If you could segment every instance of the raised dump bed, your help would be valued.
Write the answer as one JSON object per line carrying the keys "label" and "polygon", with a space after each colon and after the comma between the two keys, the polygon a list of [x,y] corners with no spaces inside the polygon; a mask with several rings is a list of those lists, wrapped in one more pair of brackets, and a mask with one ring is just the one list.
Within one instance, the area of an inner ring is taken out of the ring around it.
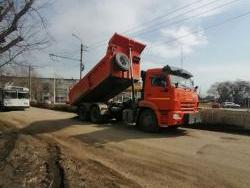
{"label": "raised dump bed", "polygon": [[[118,94],[123,91],[131,85],[131,72],[135,82],[139,80],[140,76],[140,55],[146,45],[118,34],[114,34],[110,40],[108,46],[106,54],[94,68],[77,83],[72,87],[69,93],[69,100],[70,104],[75,105],[86,102],[105,102],[112,98]],[[130,68],[130,52],[132,59],[132,68]]]}

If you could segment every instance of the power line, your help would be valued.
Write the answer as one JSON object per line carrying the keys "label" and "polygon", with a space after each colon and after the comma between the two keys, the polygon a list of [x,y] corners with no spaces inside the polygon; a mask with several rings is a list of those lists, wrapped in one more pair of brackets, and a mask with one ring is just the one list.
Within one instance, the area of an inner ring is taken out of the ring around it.
{"label": "power line", "polygon": [[[146,22],[141,23],[140,25],[144,27],[149,24],[150,26],[149,22],[150,23],[154,23],[155,20],[156,22],[163,18],[169,17],[168,16],[180,11],[181,10],[185,9],[192,6],[196,4],[198,4],[204,0],[198,0],[200,1],[196,1],[186,5],[178,8],[172,11],[171,11],[164,15],[154,18],[153,19]],[[135,30],[139,27],[136,27],[132,28],[124,32],[124,34],[133,32],[133,30]]]}
{"label": "power line", "polygon": [[79,61],[79,59],[75,58],[68,57],[60,55],[53,54],[49,54],[49,55],[51,58],[56,57],[64,59],[66,59],[74,61]]}
{"label": "power line", "polygon": [[[192,12],[198,9],[203,8],[207,6],[215,3],[219,1],[217,0],[213,1],[212,1],[208,3],[204,4],[203,5],[187,11],[176,16],[166,20],[163,22],[158,23],[157,27],[158,26],[161,25],[167,22],[179,17],[180,16],[184,16],[188,13]],[[139,35],[140,34],[144,34],[149,31],[145,30],[149,28],[147,27],[146,29],[132,33],[131,33],[134,37]],[[94,47],[91,48],[98,48],[106,44],[107,41],[105,41],[105,42],[98,45]],[[216,7],[211,10],[203,12],[200,14],[198,16],[214,10],[214,9],[218,9]],[[182,20],[177,21],[179,22],[177,23],[180,23],[189,19],[191,18],[186,18]],[[234,0],[232,1],[228,2],[230,3],[236,1],[240,1],[238,0]],[[172,25],[177,24],[174,22],[172,23],[169,24]],[[159,28],[155,29],[153,30],[159,30],[157,29]],[[220,8],[221,8],[221,6],[217,7]],[[152,23],[151,26],[154,26]],[[144,33],[139,33],[142,32]],[[228,4],[227,2],[226,4]],[[192,17],[194,17],[193,15]]]}
{"label": "power line", "polygon": [[[207,10],[195,15],[193,15],[190,17],[185,18],[181,20],[176,21],[168,24],[165,26],[177,25],[175,24],[181,23],[196,17],[206,14],[215,10],[218,9],[222,8],[231,4],[237,1],[241,1],[239,0],[232,0],[230,1],[229,1],[225,3],[220,5]],[[136,36],[141,35],[139,36],[149,33],[153,33],[151,32],[157,31],[163,27],[160,27],[159,26],[164,24],[165,23],[167,22],[165,21],[166,22],[162,22],[157,25],[158,27],[156,28],[151,29],[151,30],[139,32],[134,33],[133,36]],[[190,10],[184,14],[192,12],[197,9],[194,9],[192,10]],[[214,1],[211,3],[211,2],[206,5],[216,3],[218,1]],[[200,7],[196,8],[199,9],[204,7]]]}
{"label": "power line", "polygon": [[219,23],[212,25],[209,26],[201,30],[197,30],[185,35],[179,37],[175,39],[169,40],[164,42],[160,42],[156,44],[153,44],[151,47],[147,48],[150,49],[154,48],[152,46],[158,46],[159,45],[163,43],[163,44],[167,44],[175,42],[183,38],[185,38],[189,36],[194,34],[198,34],[211,29],[222,26],[223,25],[233,21],[239,19],[243,17],[249,16],[250,12],[250,11],[243,13],[239,15],[232,17],[229,18]]}
{"label": "power line", "polygon": [[13,56],[8,59],[10,60],[8,60],[4,63],[0,65],[0,69],[4,66],[12,62],[16,57],[22,53],[23,53],[23,50],[22,50],[18,52]]}
{"label": "power line", "polygon": [[215,1],[211,1],[207,3],[200,5],[202,6],[194,7],[192,10],[192,8],[188,10],[187,11],[182,13],[170,18],[159,23],[155,23],[151,24],[150,25],[145,28],[147,29],[142,29],[138,31],[131,33],[133,36],[133,34],[136,35],[138,33],[142,32],[146,30],[150,27],[158,26],[168,22],[169,21],[170,21],[176,18],[180,18],[179,17],[187,15],[189,13],[197,10],[208,6],[214,4],[218,2],[218,0],[213,0]]}
{"label": "power line", "polygon": [[[200,1],[196,1],[188,4],[181,7],[179,7],[169,12],[167,12],[167,13],[160,16],[158,16],[150,20],[139,24],[121,33],[125,33],[124,34],[132,31],[138,29],[136,28],[140,28],[142,25],[143,27],[147,24],[151,23],[155,21],[159,21],[161,19],[171,15],[172,14],[173,14],[179,11],[187,8],[193,5],[203,1],[204,0],[198,0]],[[101,44],[106,41],[110,39],[108,37],[105,39],[90,45],[91,46],[95,46]]]}
{"label": "power line", "polygon": [[[198,14],[194,15],[190,17],[184,18],[184,19],[173,22],[166,25],[164,27],[172,25],[179,24],[186,21],[191,19],[192,18],[203,15],[210,12],[215,10],[226,6],[232,3],[241,0],[233,0],[212,8],[208,10],[202,12]],[[178,18],[177,17],[186,15],[186,14],[194,11],[198,9],[204,8],[204,4],[203,5],[195,8],[188,11],[183,14],[179,14],[179,15],[158,24],[159,25],[157,26],[162,25],[168,21],[169,21],[174,18]],[[140,35],[141,35],[152,32],[159,30],[162,27],[158,27],[148,31],[146,30],[142,30],[139,32],[132,33],[132,34],[134,37]],[[91,49],[95,49],[100,47],[106,44],[106,42],[101,44],[97,46]],[[215,3],[219,1],[213,1],[206,4],[205,5],[210,5]]]}

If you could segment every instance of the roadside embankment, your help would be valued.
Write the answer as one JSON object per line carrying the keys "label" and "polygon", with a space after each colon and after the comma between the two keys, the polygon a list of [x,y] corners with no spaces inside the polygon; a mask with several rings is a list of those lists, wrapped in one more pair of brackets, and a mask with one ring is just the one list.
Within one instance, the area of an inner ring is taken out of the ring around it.
{"label": "roadside embankment", "polygon": [[231,125],[236,127],[242,129],[250,130],[250,112],[244,111],[225,110],[223,109],[204,109],[200,111],[201,113],[202,120],[203,124],[208,125],[222,125],[224,126]]}
{"label": "roadside embankment", "polygon": [[41,103],[37,103],[35,104],[31,104],[32,107],[43,108],[53,110],[59,111],[70,112],[75,112],[77,111],[76,107],[72,106],[68,104],[47,104]]}

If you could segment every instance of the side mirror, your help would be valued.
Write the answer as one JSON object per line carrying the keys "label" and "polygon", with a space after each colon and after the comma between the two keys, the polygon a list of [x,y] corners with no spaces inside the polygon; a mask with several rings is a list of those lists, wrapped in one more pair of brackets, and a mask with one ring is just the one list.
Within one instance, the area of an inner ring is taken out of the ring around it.
{"label": "side mirror", "polygon": [[177,81],[175,84],[176,89],[177,87],[178,89],[178,85],[179,85]]}
{"label": "side mirror", "polygon": [[195,86],[194,90],[197,91],[198,90],[198,86]]}
{"label": "side mirror", "polygon": [[165,80],[162,80],[161,82],[161,86],[165,92],[166,91],[169,90],[167,88],[167,84]]}

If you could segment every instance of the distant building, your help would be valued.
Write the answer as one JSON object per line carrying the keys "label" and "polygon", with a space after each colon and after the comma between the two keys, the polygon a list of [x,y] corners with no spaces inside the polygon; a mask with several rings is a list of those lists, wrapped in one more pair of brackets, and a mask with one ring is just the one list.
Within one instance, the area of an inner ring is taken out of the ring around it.
{"label": "distant building", "polygon": [[[68,99],[68,95],[69,89],[79,80],[75,79],[71,79],[57,78],[56,79],[52,78],[38,78],[36,77],[31,79],[31,100],[34,101],[44,103],[53,103],[54,101],[54,91],[55,93],[55,103],[65,103]],[[29,88],[29,79],[26,77],[5,76],[4,76],[0,76],[0,87],[4,87],[6,85],[15,85]]]}
{"label": "distant building", "polygon": [[[68,93],[70,88],[77,82],[78,82],[78,79],[73,79],[55,78],[57,79],[51,78],[43,78],[35,77],[31,79],[31,101],[41,103],[47,103],[49,104],[54,102],[54,87],[55,89],[55,103],[66,103],[68,100]],[[0,87],[4,87],[6,85],[13,85],[18,86],[25,87],[29,88],[29,81],[28,77],[5,76],[4,76],[0,76]],[[130,86],[126,91],[122,92],[112,99],[115,101],[126,101],[127,99],[131,98],[131,92],[132,88]],[[142,88],[141,87],[142,84],[139,82],[135,84],[135,98],[139,98],[141,94],[140,92]]]}

